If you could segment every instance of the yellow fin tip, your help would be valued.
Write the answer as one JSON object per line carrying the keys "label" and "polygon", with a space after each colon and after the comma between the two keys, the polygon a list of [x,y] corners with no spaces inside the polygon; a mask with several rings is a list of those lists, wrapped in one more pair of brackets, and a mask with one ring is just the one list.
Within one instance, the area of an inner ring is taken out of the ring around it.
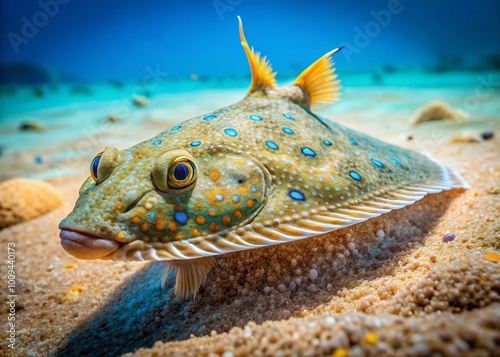
{"label": "yellow fin tip", "polygon": [[273,72],[271,65],[265,56],[261,56],[260,52],[255,52],[253,48],[250,48],[246,40],[244,33],[242,21],[240,16],[238,16],[239,24],[239,31],[241,44],[245,51],[250,67],[252,75],[252,82],[249,90],[248,95],[260,89],[267,88],[275,88],[276,84],[275,77],[277,72]]}

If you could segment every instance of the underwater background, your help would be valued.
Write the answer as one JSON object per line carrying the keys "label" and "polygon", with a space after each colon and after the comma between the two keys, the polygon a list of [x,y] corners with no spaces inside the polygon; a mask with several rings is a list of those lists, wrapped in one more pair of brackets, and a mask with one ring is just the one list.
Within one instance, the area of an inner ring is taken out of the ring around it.
{"label": "underwater background", "polygon": [[[399,0],[355,1],[263,1],[228,0],[164,1],[155,0],[141,1],[125,0],[120,2],[91,0],[83,2],[63,0],[1,2],[1,24],[0,78],[2,85],[52,86],[34,88],[34,95],[26,97],[8,96],[15,89],[2,87],[2,122],[11,113],[75,102],[114,98],[132,90],[123,88],[117,93],[116,88],[129,83],[137,84],[149,78],[150,94],[185,91],[203,88],[221,88],[246,87],[249,81],[249,72],[244,54],[239,44],[236,15],[242,16],[251,45],[270,59],[281,82],[291,79],[322,54],[341,45],[347,46],[334,58],[345,87],[378,85],[421,87],[472,86],[477,84],[476,73],[482,71],[498,71],[500,67],[500,4],[497,0],[447,2]],[[109,85],[91,90],[88,85],[99,83]],[[423,76],[422,73],[440,74],[440,76]]]}
{"label": "underwater background", "polygon": [[[241,98],[250,82],[250,73],[237,30],[237,15],[242,16],[250,45],[268,57],[277,73],[278,84],[287,85],[313,61],[333,48],[346,46],[333,58],[345,92],[359,88],[433,88],[454,88],[448,95],[466,87],[467,94],[479,87],[487,97],[500,84],[500,3],[495,0],[485,0],[478,4],[472,1],[445,2],[400,0],[368,1],[248,1],[242,0],[184,1],[99,1],[41,0],[20,2],[2,1],[1,6],[0,96],[0,129],[7,134],[0,137],[0,154],[19,154],[34,146],[42,145],[41,155],[27,160],[35,164],[24,175],[44,170],[38,164],[59,161],[61,153],[51,152],[44,144],[70,140],[86,130],[92,130],[100,119],[111,121],[124,120],[126,125],[150,117],[166,115],[174,122],[200,114],[200,110],[212,110]],[[337,112],[348,112],[358,104],[367,108],[368,104],[359,101],[363,95],[354,97],[359,103],[343,101],[336,106]],[[203,105],[196,110],[187,104],[190,96]],[[148,107],[133,100],[136,96],[148,98]],[[421,104],[425,103],[428,92],[421,97],[411,96]],[[174,97],[161,95],[190,93],[171,102]],[[392,103],[394,109],[411,103]],[[145,133],[135,139],[146,139],[150,133]],[[482,109],[472,102],[473,110]],[[92,148],[82,155],[91,156]],[[4,178],[16,175],[4,172]],[[242,91],[223,92],[234,88]],[[70,109],[71,115],[60,113]]]}
{"label": "underwater background", "polygon": [[[328,1],[200,0],[88,1],[66,0],[0,1],[0,247],[15,247],[15,306],[0,309],[0,320],[5,327],[14,308],[15,325],[8,338],[0,340],[0,356],[74,356],[85,355],[184,356],[232,355],[397,356],[488,356],[498,354],[500,335],[500,2],[496,0],[471,1],[391,0]],[[244,99],[251,82],[249,65],[240,43],[237,15],[242,17],[247,42],[271,61],[279,87],[289,85],[305,68],[330,50],[343,45],[344,49],[332,57],[343,88],[341,100],[319,114],[340,124],[398,146],[428,153],[460,173],[472,188],[430,195],[410,206],[354,226],[296,242],[220,256],[196,300],[174,300],[171,279],[164,291],[158,286],[164,268],[161,262],[79,261],[61,248],[58,224],[72,210],[94,156],[108,145],[123,150],[191,118],[212,112]],[[7,276],[7,265],[0,266],[0,275]]]}

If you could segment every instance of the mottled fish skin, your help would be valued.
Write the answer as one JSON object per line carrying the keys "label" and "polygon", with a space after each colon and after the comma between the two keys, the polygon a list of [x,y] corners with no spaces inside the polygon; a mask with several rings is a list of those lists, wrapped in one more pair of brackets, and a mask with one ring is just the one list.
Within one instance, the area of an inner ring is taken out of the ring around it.
{"label": "mottled fish skin", "polygon": [[[205,257],[305,238],[351,225],[410,204],[427,194],[466,185],[462,178],[427,155],[394,146],[315,115],[304,104],[304,90],[296,86],[286,88],[268,88],[251,92],[246,98],[233,105],[181,123],[152,138],[122,151],[107,147],[100,158],[97,182],[90,177],[82,186],[80,196],[73,211],[61,224],[61,228],[124,243],[116,250],[100,259],[177,260]],[[185,188],[171,188],[166,185],[168,173],[173,161],[182,156],[193,165],[195,181]],[[198,288],[186,287],[179,295],[183,297],[196,292]]]}
{"label": "mottled fish skin", "polygon": [[[236,104],[212,113],[189,120],[129,149],[122,150],[122,162],[103,183],[97,185],[89,177],[71,216],[71,225],[80,227],[84,230],[95,229],[96,235],[111,237],[122,242],[140,241],[166,243],[231,231],[241,225],[252,224],[274,227],[285,222],[289,223],[301,217],[308,217],[313,212],[340,207],[348,208],[372,197],[424,182],[429,185],[440,184],[443,169],[422,154],[391,145],[324,119],[327,127],[298,105],[282,100],[249,97]],[[197,169],[198,177],[194,188],[185,192],[166,194],[156,190],[151,178],[151,169],[160,157],[173,150],[184,150],[192,156]],[[100,214],[77,214],[91,207]]]}

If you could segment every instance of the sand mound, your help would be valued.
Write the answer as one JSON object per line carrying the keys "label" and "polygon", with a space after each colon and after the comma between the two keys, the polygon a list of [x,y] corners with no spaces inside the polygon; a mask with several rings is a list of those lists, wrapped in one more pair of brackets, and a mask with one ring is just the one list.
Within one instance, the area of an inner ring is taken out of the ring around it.
{"label": "sand mound", "polygon": [[414,115],[412,122],[413,125],[417,125],[429,121],[448,119],[465,119],[468,115],[464,112],[460,110],[453,109],[450,105],[442,101],[432,101],[427,104],[419,109]]}
{"label": "sand mound", "polygon": [[62,204],[61,199],[53,186],[45,182],[41,181],[25,179],[11,179],[0,184],[0,228],[4,228],[18,223],[26,221],[44,214],[57,208]]}

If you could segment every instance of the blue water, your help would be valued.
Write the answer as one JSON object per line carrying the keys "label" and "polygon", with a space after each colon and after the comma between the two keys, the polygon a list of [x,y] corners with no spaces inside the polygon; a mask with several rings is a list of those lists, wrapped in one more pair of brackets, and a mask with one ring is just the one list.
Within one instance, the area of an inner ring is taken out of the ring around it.
{"label": "blue water", "polygon": [[[500,3],[496,0],[484,0],[479,3],[469,0],[439,2],[431,0],[398,0],[327,1],[203,0],[187,1],[171,0],[123,1],[97,0],[41,0],[37,1],[1,1],[1,37],[0,64],[26,63],[41,67],[45,70],[50,81],[71,81],[94,82],[116,79],[125,81],[164,78],[176,79],[195,74],[201,79],[218,77],[222,80],[248,75],[247,63],[240,45],[237,28],[237,14],[243,18],[247,38],[250,44],[269,57],[279,77],[293,77],[324,53],[340,45],[347,47],[334,58],[341,73],[371,73],[421,69],[435,71],[474,69],[489,69],[499,65],[500,47]],[[17,69],[2,67],[2,80],[30,82],[30,69]],[[38,74],[31,77],[33,82],[44,82]]]}

